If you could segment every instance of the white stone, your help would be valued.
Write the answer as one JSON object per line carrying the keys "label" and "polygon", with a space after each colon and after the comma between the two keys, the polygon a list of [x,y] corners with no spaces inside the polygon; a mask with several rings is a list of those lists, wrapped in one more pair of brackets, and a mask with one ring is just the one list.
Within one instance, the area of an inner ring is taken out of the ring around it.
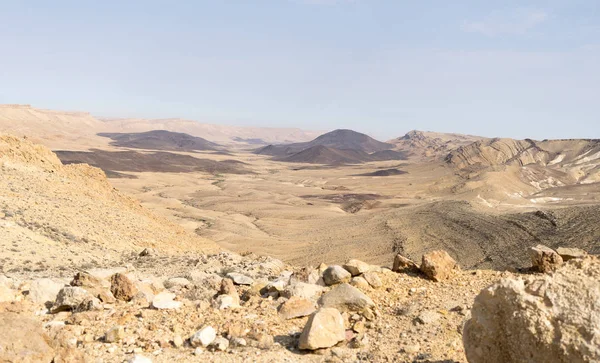
{"label": "white stone", "polygon": [[175,294],[164,291],[155,296],[152,302],[152,306],[157,309],[178,309],[182,306],[182,302],[172,300],[177,296]]}
{"label": "white stone", "polygon": [[190,337],[190,344],[194,347],[207,347],[216,340],[216,332],[214,328],[210,326],[206,326],[200,330]]}
{"label": "white stone", "polygon": [[50,279],[42,278],[33,281],[30,285],[28,297],[31,301],[37,304],[45,304],[48,302],[52,302],[56,301],[57,296],[60,291],[65,285],[62,283],[56,282]]}
{"label": "white stone", "polygon": [[144,357],[146,356],[136,354],[134,357],[129,360],[129,363],[152,363],[152,361],[150,358]]}
{"label": "white stone", "polygon": [[226,277],[230,278],[237,285],[252,285],[255,281],[251,278],[242,274],[238,273],[231,272],[226,275]]}

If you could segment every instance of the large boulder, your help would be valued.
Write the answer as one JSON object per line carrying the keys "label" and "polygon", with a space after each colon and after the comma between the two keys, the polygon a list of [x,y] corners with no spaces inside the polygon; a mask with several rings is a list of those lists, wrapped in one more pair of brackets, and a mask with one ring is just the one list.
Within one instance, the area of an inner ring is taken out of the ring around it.
{"label": "large boulder", "polygon": [[64,287],[63,283],[56,282],[50,279],[45,278],[41,278],[33,281],[30,285],[28,297],[30,300],[37,304],[45,304],[49,302],[54,302],[60,290]]}
{"label": "large boulder", "polygon": [[86,272],[78,272],[75,276],[69,285],[74,286],[81,287],[88,291],[92,295],[97,298],[106,303],[114,303],[115,299],[113,295],[110,290],[110,284],[108,281],[92,275]]}
{"label": "large boulder", "polygon": [[117,274],[112,275],[110,279],[111,287],[111,291],[116,299],[126,301],[130,301],[136,295],[138,291],[136,287],[130,279],[124,274],[120,273],[115,273]]}
{"label": "large boulder", "polygon": [[539,272],[546,273],[556,270],[559,266],[563,264],[563,260],[561,256],[555,251],[547,246],[542,245],[538,245],[530,248],[530,253],[532,264],[532,269]]}
{"label": "large boulder", "polygon": [[436,250],[423,255],[420,270],[429,278],[434,281],[438,281],[447,280],[451,278],[453,271],[457,266],[456,262],[445,250]]}
{"label": "large boulder", "polygon": [[345,328],[343,318],[339,311],[333,308],[324,308],[315,312],[308,320],[301,334],[298,348],[304,350],[313,350],[332,347],[338,343],[345,340]]}
{"label": "large boulder", "polygon": [[34,320],[25,318],[13,313],[0,313],[0,362],[21,362],[25,363],[34,362],[52,362],[55,353],[49,344],[49,339],[44,333],[40,324]]}
{"label": "large boulder", "polygon": [[349,282],[352,277],[351,273],[349,272],[341,266],[337,265],[333,265],[328,267],[323,273],[323,279],[326,285],[329,286],[337,284]]}
{"label": "large boulder", "polygon": [[87,310],[85,306],[88,302],[92,301],[94,298],[89,292],[84,289],[80,287],[76,287],[68,286],[61,289],[57,295],[56,300],[52,309],[53,312],[57,312],[70,310],[74,311]]}
{"label": "large boulder", "polygon": [[537,362],[558,362],[571,363],[596,362],[600,361],[600,284],[600,260],[593,258],[587,258],[582,260],[574,260],[557,270],[554,274],[532,276],[526,279],[514,278],[507,278],[482,291],[475,300],[472,311],[472,317],[465,325],[463,336],[465,351],[469,362],[474,363]]}

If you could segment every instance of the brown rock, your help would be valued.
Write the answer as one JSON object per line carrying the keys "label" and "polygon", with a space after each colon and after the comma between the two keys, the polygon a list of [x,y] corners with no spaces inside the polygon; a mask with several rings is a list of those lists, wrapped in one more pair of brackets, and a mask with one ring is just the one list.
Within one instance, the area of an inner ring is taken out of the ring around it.
{"label": "brown rock", "polygon": [[313,313],[316,309],[314,304],[310,300],[294,296],[288,300],[281,305],[279,309],[279,316],[283,319],[287,320],[299,317],[307,316]]}
{"label": "brown rock", "polygon": [[48,338],[43,332],[40,324],[33,320],[25,318],[13,313],[0,313],[0,362],[21,362],[25,363],[42,362],[51,362],[55,354],[53,350],[48,343]]}
{"label": "brown rock", "polygon": [[436,250],[423,255],[420,269],[426,276],[434,281],[440,281],[450,279],[454,270],[457,266],[456,262],[445,250]]}
{"label": "brown rock", "polygon": [[394,261],[392,271],[397,272],[415,272],[419,271],[419,269],[416,263],[409,259],[399,254],[397,254],[394,259]]}
{"label": "brown rock", "polygon": [[306,350],[313,350],[332,347],[338,343],[345,340],[346,336],[344,321],[339,311],[333,308],[322,308],[313,314],[308,320],[300,337],[299,344],[299,349]]}
{"label": "brown rock", "polygon": [[238,295],[238,293],[236,289],[232,280],[228,278],[224,278],[221,282],[219,294],[224,295]]}
{"label": "brown rock", "polygon": [[94,297],[100,300],[105,303],[114,303],[116,300],[112,293],[109,291],[110,286],[109,282],[98,277],[92,275],[86,272],[78,272],[75,276],[69,285],[83,288],[87,291]]}
{"label": "brown rock", "polygon": [[543,245],[538,245],[529,249],[532,263],[532,269],[539,272],[544,273],[555,271],[559,266],[563,264],[563,260],[561,256],[555,251],[548,247]]}
{"label": "brown rock", "polygon": [[110,280],[111,284],[111,291],[113,295],[116,299],[125,301],[129,301],[136,295],[138,291],[136,287],[126,275],[119,273],[115,273],[117,274],[112,275]]}

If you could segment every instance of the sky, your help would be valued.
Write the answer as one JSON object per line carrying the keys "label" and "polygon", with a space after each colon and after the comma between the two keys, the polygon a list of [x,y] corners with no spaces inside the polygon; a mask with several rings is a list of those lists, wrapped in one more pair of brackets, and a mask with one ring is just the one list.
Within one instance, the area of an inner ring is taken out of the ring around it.
{"label": "sky", "polygon": [[312,130],[353,129],[387,141],[412,129],[514,138],[600,138],[600,0],[495,1],[399,0],[273,0],[122,1],[0,0],[0,103],[21,103],[49,109],[86,111],[104,117],[183,118],[218,124],[303,128]]}

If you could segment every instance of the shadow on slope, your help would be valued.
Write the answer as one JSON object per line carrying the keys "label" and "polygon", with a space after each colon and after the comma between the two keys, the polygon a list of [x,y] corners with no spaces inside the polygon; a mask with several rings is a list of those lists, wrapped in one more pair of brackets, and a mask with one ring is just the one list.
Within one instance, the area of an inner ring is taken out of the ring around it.
{"label": "shadow on slope", "polygon": [[203,138],[192,136],[188,134],[174,132],[163,130],[154,130],[152,131],[137,133],[97,133],[98,136],[106,137],[113,140],[110,144],[114,146],[140,149],[155,150],[178,151],[190,151],[219,150],[223,148],[219,145]]}
{"label": "shadow on slope", "polygon": [[73,151],[57,151],[55,152],[64,164],[69,164],[86,163],[104,170],[109,175],[116,175],[115,172],[176,172],[180,173],[193,172],[203,172],[215,174],[219,173],[228,174],[250,174],[254,173],[244,167],[245,163],[234,160],[217,161],[206,159],[201,159],[187,155],[164,152],[143,153],[132,151],[116,151],[116,152],[93,149],[89,152]]}

